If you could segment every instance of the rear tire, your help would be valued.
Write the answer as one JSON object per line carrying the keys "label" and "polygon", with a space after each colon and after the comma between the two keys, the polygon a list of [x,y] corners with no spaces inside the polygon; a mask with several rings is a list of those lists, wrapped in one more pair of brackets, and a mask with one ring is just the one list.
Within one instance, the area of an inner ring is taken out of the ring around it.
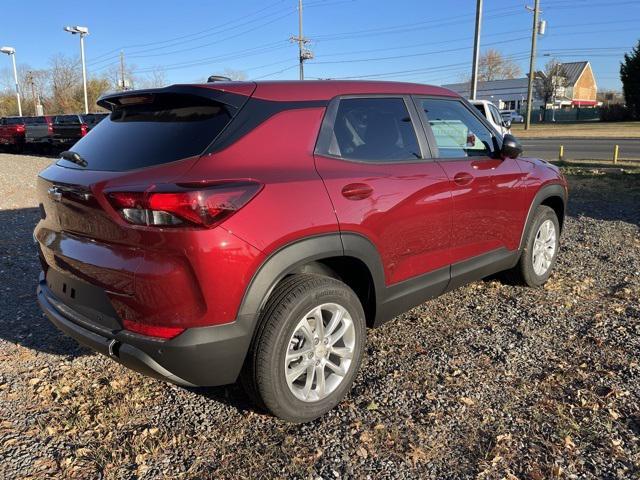
{"label": "rear tire", "polygon": [[366,329],[364,312],[357,296],[347,285],[335,279],[321,275],[301,274],[288,277],[276,287],[265,307],[241,377],[241,382],[249,395],[260,406],[265,408],[274,415],[288,421],[298,423],[314,420],[336,406],[350,389],[361,362],[365,343]]}
{"label": "rear tire", "polygon": [[536,208],[532,221],[525,235],[524,242],[524,247],[517,265],[508,272],[508,278],[516,283],[532,287],[538,287],[546,283],[550,276],[556,261],[559,248],[559,239],[560,231],[558,219],[554,210],[547,206],[541,205]]}

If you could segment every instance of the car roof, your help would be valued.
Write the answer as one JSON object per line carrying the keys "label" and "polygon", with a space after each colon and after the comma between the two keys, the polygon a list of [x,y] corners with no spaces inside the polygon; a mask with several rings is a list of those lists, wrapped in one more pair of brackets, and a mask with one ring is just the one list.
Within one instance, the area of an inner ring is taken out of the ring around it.
{"label": "car roof", "polygon": [[248,82],[214,82],[201,85],[203,87],[247,95],[253,91],[253,98],[276,101],[316,101],[329,100],[337,95],[380,94],[396,95],[403,94],[444,96],[459,98],[458,94],[446,88],[428,85],[412,83],[383,81],[337,80],[307,80],[303,81],[270,81]]}

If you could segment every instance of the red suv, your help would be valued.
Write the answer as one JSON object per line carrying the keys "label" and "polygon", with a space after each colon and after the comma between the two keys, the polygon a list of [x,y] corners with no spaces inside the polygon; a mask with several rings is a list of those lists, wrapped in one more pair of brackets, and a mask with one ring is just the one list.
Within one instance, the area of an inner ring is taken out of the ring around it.
{"label": "red suv", "polygon": [[471,105],[448,89],[414,84],[378,82],[307,81],[303,82],[237,82],[175,86],[107,95],[97,102],[112,113],[54,164],[42,171],[38,179],[41,219],[35,230],[43,269],[37,294],[39,303],[54,324],[80,342],[137,371],[187,386],[212,386],[241,381],[256,402],[289,421],[309,421],[334,407],[349,390],[362,359],[367,327],[375,327],[418,304],[466,283],[506,270],[523,283],[535,287],[547,281],[556,258],[567,198],[566,181],[555,166],[539,159],[517,158],[522,150],[515,138],[499,135]]}

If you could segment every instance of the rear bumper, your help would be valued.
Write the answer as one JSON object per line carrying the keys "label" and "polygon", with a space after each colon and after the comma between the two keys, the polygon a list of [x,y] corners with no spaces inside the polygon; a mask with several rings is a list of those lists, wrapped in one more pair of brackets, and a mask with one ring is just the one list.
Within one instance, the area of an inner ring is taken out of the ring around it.
{"label": "rear bumper", "polygon": [[84,322],[81,315],[62,304],[52,293],[41,275],[37,293],[38,302],[42,310],[56,327],[82,344],[109,357],[127,367],[146,375],[186,386],[214,386],[228,384],[235,382],[240,372],[251,341],[253,318],[240,318],[229,324],[188,329],[174,339],[168,340],[161,340],[139,335],[123,330],[113,331],[91,326],[90,321]]}

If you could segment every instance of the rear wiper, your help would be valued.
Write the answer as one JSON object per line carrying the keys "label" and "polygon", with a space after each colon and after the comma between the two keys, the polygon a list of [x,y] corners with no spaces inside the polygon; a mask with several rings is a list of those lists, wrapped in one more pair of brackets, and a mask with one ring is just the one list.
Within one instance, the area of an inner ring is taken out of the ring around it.
{"label": "rear wiper", "polygon": [[69,151],[65,151],[61,152],[60,157],[73,163],[77,164],[82,167],[86,167],[88,164],[86,160],[79,154],[77,152]]}

